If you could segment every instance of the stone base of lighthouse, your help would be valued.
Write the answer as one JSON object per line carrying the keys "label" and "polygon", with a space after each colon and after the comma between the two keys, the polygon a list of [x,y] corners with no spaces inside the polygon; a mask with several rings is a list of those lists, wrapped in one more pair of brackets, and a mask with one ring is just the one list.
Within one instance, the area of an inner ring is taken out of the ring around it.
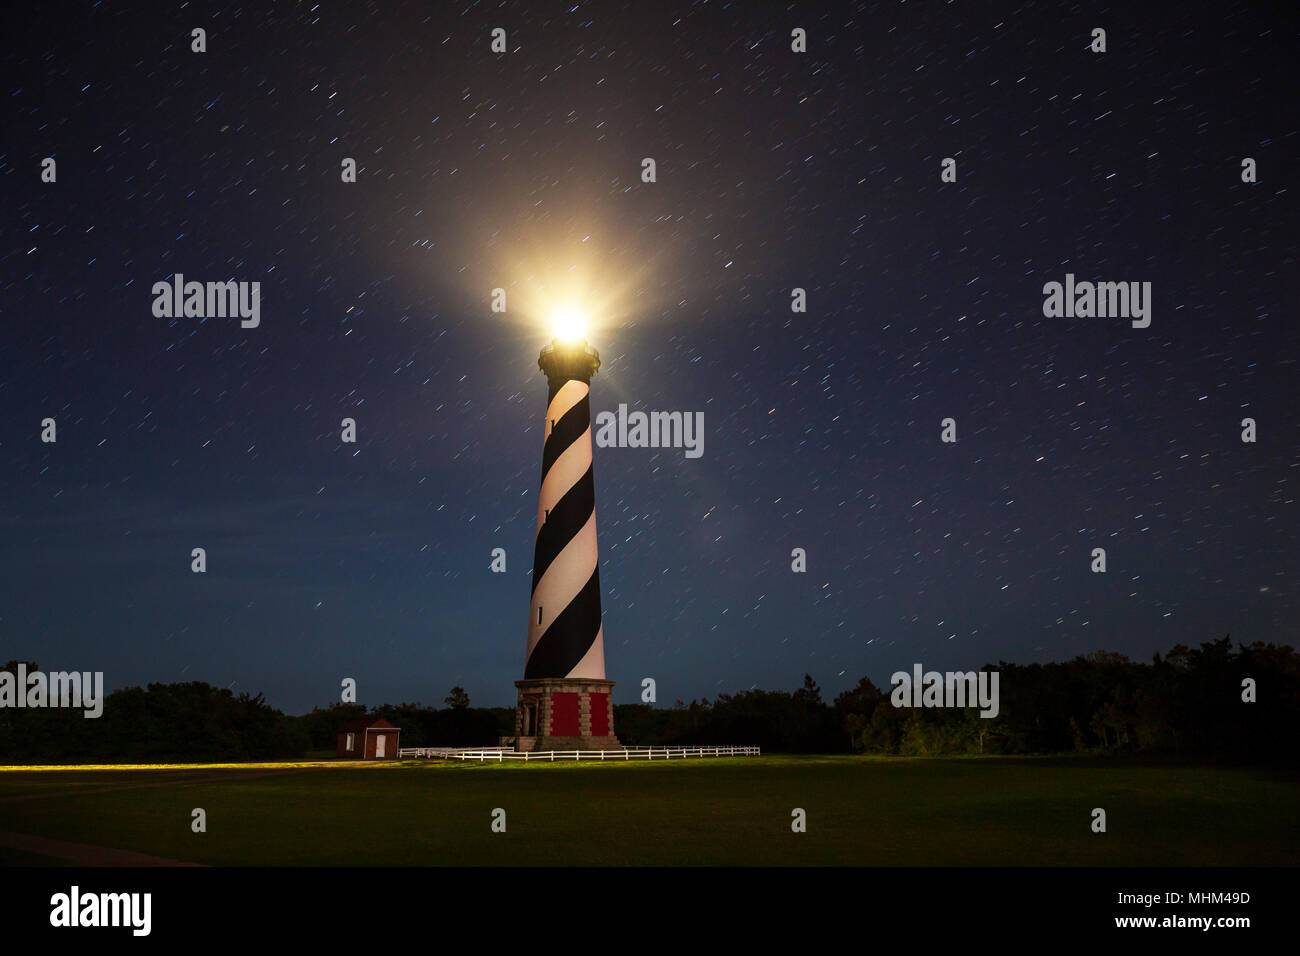
{"label": "stone base of lighthouse", "polygon": [[517,751],[577,750],[600,750],[623,749],[614,733],[614,715],[612,697],[613,680],[566,678],[543,678],[515,681],[518,692],[514,746]]}

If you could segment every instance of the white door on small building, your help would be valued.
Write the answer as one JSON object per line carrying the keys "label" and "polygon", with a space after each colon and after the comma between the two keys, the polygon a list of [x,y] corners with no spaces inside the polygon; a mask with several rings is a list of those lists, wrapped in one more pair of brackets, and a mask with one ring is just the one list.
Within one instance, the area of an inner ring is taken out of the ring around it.
{"label": "white door on small building", "polygon": [[378,734],[376,741],[376,749],[375,754],[377,758],[381,758],[385,757],[386,735],[382,734]]}

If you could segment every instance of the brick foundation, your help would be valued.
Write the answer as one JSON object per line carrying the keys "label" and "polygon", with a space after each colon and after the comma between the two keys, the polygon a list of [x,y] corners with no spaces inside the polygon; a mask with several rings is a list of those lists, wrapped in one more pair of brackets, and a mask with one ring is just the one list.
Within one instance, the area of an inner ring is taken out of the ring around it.
{"label": "brick foundation", "polygon": [[612,693],[613,681],[593,679],[544,678],[516,681],[518,696],[515,730],[518,750],[591,750],[622,749],[614,732]]}

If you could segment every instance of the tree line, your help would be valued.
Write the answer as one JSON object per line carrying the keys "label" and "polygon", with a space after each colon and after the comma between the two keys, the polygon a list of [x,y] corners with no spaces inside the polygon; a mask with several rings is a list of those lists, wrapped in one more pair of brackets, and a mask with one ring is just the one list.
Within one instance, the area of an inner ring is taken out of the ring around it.
{"label": "tree line", "polygon": [[[1291,646],[1257,643],[1234,647],[1227,637],[1192,648],[1180,644],[1148,664],[1103,651],[1056,663],[1024,665],[1002,662],[981,669],[999,671],[1000,702],[996,718],[981,717],[977,708],[902,708],[866,677],[828,703],[811,675],[793,692],[752,690],[662,708],[645,704],[615,705],[615,732],[628,745],[740,744],[760,746],[769,753],[867,753],[897,755],[1094,753],[1174,754],[1258,763],[1300,762],[1300,656]],[[101,718],[86,720],[80,710],[0,708],[0,763],[118,760],[258,760],[301,757],[311,751],[334,751],[340,726],[359,717],[383,718],[402,729],[401,746],[490,746],[514,732],[514,708],[473,708],[463,688],[454,688],[441,709],[413,702],[373,707],[339,704],[294,717],[271,708],[262,697],[193,682],[128,688],[109,694]],[[1,670],[17,671],[12,661]]]}
{"label": "tree line", "polygon": [[753,690],[659,710],[643,705],[616,708],[616,730],[650,744],[725,743],[762,745],[765,751],[902,755],[1095,753],[1177,754],[1256,763],[1300,762],[1300,656],[1291,646],[1257,643],[1235,647],[1227,636],[1192,649],[1181,644],[1146,665],[1116,653],[1098,652],[1055,663],[1021,665],[1002,661],[980,669],[999,672],[1000,708],[996,717],[982,718],[978,708],[921,708],[893,706],[892,687],[882,690],[866,677],[827,705],[810,675],[794,693]]}
{"label": "tree line", "polygon": [[[105,696],[102,716],[88,720],[81,709],[52,707],[35,709],[0,707],[0,763],[223,761],[249,761],[301,756],[309,742],[297,719],[270,707],[261,694],[239,693],[198,681],[124,688]],[[17,662],[11,660],[1,670],[17,674]],[[40,669],[30,661],[26,666],[27,674]]]}

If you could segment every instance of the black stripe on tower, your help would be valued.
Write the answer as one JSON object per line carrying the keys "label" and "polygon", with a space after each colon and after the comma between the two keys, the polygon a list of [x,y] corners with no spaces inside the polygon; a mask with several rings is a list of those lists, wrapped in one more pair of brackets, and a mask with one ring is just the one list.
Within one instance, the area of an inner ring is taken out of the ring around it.
{"label": "black stripe on tower", "polygon": [[594,511],[594,487],[593,470],[590,466],[578,481],[567,491],[550,511],[537,536],[532,582],[532,589],[534,594],[543,575],[569,542],[585,525]]}
{"label": "black stripe on tower", "polygon": [[594,642],[601,626],[599,575],[597,568],[592,574],[586,585],[553,622],[536,644],[526,664],[525,679],[564,677],[582,660]]}

